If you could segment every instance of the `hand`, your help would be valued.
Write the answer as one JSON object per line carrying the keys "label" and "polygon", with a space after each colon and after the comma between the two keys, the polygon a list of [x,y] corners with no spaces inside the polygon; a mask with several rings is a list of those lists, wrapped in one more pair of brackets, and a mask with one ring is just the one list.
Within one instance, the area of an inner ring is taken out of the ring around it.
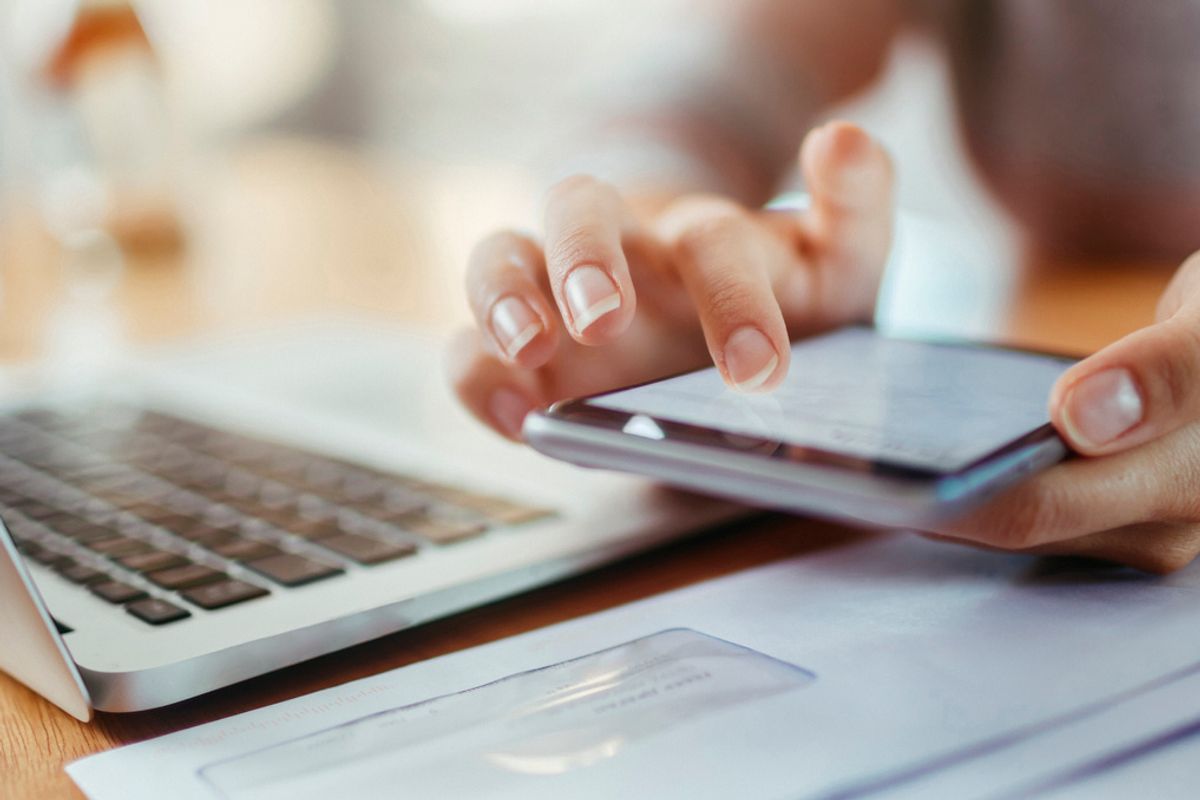
{"label": "hand", "polygon": [[1078,555],[1116,561],[1148,571],[1166,573],[1188,565],[1200,552],[1200,251],[1181,266],[1159,303],[1156,324],[1131,334],[1072,367],[1057,382],[1050,399],[1051,420],[1072,449],[1086,457],[1063,462],[937,532],[947,537],[995,547],[1040,553]]}
{"label": "hand", "polygon": [[886,153],[863,131],[845,123],[832,123],[809,133],[801,150],[801,164],[811,196],[811,207],[803,213],[750,210],[714,195],[679,196],[656,214],[641,214],[612,187],[588,177],[569,178],[548,192],[542,241],[510,230],[489,236],[476,247],[469,263],[467,290],[478,328],[459,337],[451,353],[451,378],[462,401],[482,421],[516,441],[527,412],[557,400],[624,386],[696,367],[711,358],[729,385],[748,392],[772,389],[787,372],[791,338],[871,316],[892,234],[892,169]]}

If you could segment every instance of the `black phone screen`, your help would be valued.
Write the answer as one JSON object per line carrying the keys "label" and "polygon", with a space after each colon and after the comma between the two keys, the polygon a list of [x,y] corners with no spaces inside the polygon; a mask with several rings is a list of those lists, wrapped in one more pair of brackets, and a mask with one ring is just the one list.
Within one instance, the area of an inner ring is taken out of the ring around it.
{"label": "black phone screen", "polygon": [[954,473],[1048,423],[1047,403],[1051,386],[1074,361],[1068,358],[983,346],[889,338],[868,328],[854,327],[794,343],[787,378],[774,392],[747,395],[727,388],[714,367],[586,399],[588,406],[713,430],[941,474]]}

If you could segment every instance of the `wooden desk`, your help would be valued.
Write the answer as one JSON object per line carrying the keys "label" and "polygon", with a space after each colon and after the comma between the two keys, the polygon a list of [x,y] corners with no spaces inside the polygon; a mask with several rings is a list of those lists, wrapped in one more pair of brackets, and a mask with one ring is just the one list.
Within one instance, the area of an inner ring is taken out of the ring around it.
{"label": "wooden desk", "polygon": [[[203,186],[192,188],[200,200],[190,213],[192,237],[185,253],[148,256],[132,260],[114,296],[126,338],[139,344],[207,330],[230,329],[318,310],[354,310],[443,328],[466,320],[457,268],[473,236],[502,219],[523,187],[503,174],[487,175],[502,188],[480,195],[481,177],[421,175],[386,183],[354,157],[328,147],[301,142],[271,142],[246,149],[213,165]],[[284,670],[166,709],[130,715],[100,714],[91,726],[76,722],[6,676],[0,675],[0,795],[15,800],[81,796],[62,769],[66,762],[93,752],[152,737],[449,652],[455,651],[787,556],[829,548],[866,535],[809,520],[767,517],[703,535],[571,580]],[[1158,293],[1172,272],[1170,266],[1058,264],[1023,269],[1010,314],[996,336],[1045,347],[1087,351],[1149,322]],[[0,355],[7,363],[40,352],[65,282],[59,251],[25,207],[11,205],[0,243],[3,290]],[[488,200],[472,217],[456,203],[458,185]],[[439,219],[431,215],[430,204],[449,212]],[[388,187],[403,184],[403,195]]]}

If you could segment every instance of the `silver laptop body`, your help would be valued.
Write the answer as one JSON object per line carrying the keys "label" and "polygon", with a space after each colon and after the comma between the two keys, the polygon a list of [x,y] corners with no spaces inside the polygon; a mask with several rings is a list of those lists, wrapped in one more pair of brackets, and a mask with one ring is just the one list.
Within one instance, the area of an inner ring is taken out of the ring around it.
{"label": "silver laptop body", "polygon": [[579,572],[744,513],[731,505],[674,493],[626,476],[572,468],[501,440],[467,418],[444,386],[438,339],[357,322],[331,320],[183,348],[135,360],[85,385],[39,387],[8,399],[0,424],[0,667],[81,720],[94,710],[129,712],[159,707]]}

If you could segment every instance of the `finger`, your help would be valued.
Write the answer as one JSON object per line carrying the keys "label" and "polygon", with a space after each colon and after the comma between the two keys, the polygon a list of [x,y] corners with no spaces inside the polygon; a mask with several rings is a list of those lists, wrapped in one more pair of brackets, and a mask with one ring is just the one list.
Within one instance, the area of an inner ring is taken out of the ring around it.
{"label": "finger", "polygon": [[1058,379],[1050,397],[1050,412],[1053,423],[1073,449],[1087,455],[1108,454],[1136,447],[1200,419],[1200,314],[1187,306],[1167,320],[1133,333],[1075,365]]}
{"label": "finger", "polygon": [[1065,462],[1009,490],[970,513],[934,527],[933,532],[1009,550],[1024,550],[1069,540],[1108,529],[1141,523],[1147,520],[1182,520],[1198,518],[1200,503],[1191,484],[1200,450],[1200,426],[1193,426],[1133,451],[1117,454],[1101,459],[1078,459]]}
{"label": "finger", "polygon": [[[1117,563],[1146,572],[1164,575],[1186,567],[1200,554],[1200,525],[1192,523],[1141,523],[1101,531],[1073,539],[1033,547],[1021,552],[1046,556],[1064,556],[1099,560]],[[1001,550],[995,547],[952,536],[924,533],[923,537],[953,545],[977,547],[989,550]]]}
{"label": "finger", "polygon": [[502,361],[528,369],[540,367],[554,354],[558,336],[556,315],[539,284],[545,269],[541,248],[529,237],[513,232],[501,232],[487,237],[475,247],[469,259],[466,280],[468,298],[478,326]]}
{"label": "finger", "polygon": [[811,205],[804,221],[804,229],[811,246],[821,259],[841,271],[881,271],[891,246],[894,211],[893,189],[894,181],[891,159],[881,145],[860,128],[846,122],[832,122],[810,132],[801,147],[801,165],[811,198]]}
{"label": "finger", "polygon": [[482,422],[513,441],[520,441],[523,422],[528,413],[544,404],[535,374],[505,365],[493,354],[488,351],[478,330],[467,330],[455,337],[448,352],[447,369],[451,383],[463,404]]}
{"label": "finger", "polygon": [[632,216],[612,187],[586,176],[576,176],[560,182],[548,193],[545,216],[545,248],[548,273],[553,293],[571,336],[583,344],[596,345],[609,341],[624,331],[633,319],[636,299],[627,261],[621,245],[623,233],[632,225]]}
{"label": "finger", "polygon": [[772,389],[786,373],[790,352],[787,327],[772,288],[772,274],[782,272],[794,259],[784,246],[734,203],[715,197],[691,197],[669,208],[658,221],[659,234],[672,249],[675,265],[700,317],[708,349],[728,385],[749,392]]}
{"label": "finger", "polygon": [[1155,574],[1170,574],[1190,564],[1200,552],[1200,526],[1193,523],[1141,523],[1102,531],[1075,539],[1038,547],[1030,551],[1038,555],[1071,556],[1114,562]]}
{"label": "finger", "polygon": [[1161,321],[1173,316],[1188,305],[1195,305],[1200,298],[1200,251],[1197,251],[1177,270],[1162,295],[1156,311],[1156,320]]}

